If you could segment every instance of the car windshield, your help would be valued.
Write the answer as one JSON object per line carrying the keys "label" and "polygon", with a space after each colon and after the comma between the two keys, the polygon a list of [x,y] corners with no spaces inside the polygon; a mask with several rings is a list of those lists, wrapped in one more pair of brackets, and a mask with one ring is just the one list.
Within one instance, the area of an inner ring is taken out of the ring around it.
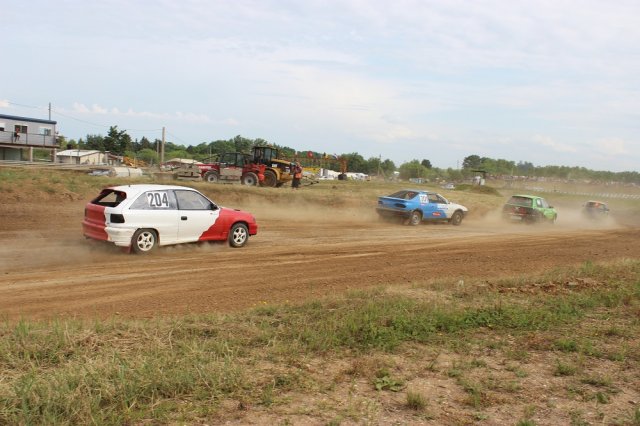
{"label": "car windshield", "polygon": [[532,203],[532,199],[528,197],[518,196],[513,196],[508,200],[507,204],[516,205],[526,207],[531,207]]}
{"label": "car windshield", "polygon": [[107,207],[115,207],[119,205],[123,201],[126,199],[126,193],[121,191],[117,191],[112,189],[104,189],[97,198],[96,198],[90,203],[94,204]]}
{"label": "car windshield", "polygon": [[388,197],[392,198],[396,198],[409,200],[414,198],[418,193],[419,192],[413,191],[402,190],[389,195]]}

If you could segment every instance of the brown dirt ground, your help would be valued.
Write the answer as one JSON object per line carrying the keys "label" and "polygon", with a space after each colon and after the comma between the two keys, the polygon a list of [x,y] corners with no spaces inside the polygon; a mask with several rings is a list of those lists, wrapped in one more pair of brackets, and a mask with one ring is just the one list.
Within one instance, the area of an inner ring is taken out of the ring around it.
{"label": "brown dirt ground", "polygon": [[294,303],[354,289],[383,285],[403,284],[437,278],[499,277],[541,272],[555,267],[637,256],[640,251],[640,228],[614,222],[598,225],[582,223],[566,211],[555,226],[524,226],[504,224],[490,214],[482,218],[470,216],[458,228],[447,224],[431,224],[409,227],[379,222],[370,206],[342,209],[308,204],[293,210],[262,203],[244,202],[234,206],[248,209],[256,215],[260,231],[243,249],[232,249],[223,244],[184,245],[162,248],[147,256],[128,255],[110,245],[88,241],[80,234],[84,201],[70,200],[48,203],[48,207],[19,200],[9,201],[0,205],[0,315],[8,319],[66,316],[86,318],[117,315],[134,318],[190,313],[229,312],[263,304],[286,302]]}

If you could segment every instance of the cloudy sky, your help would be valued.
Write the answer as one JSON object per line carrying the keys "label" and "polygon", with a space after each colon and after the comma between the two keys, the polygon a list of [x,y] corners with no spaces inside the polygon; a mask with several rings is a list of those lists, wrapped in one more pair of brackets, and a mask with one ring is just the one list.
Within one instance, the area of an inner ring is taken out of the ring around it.
{"label": "cloudy sky", "polygon": [[160,138],[163,125],[170,141],[187,146],[240,135],[305,150],[333,153],[358,152],[366,158],[381,156],[399,164],[414,159],[429,159],[437,168],[457,167],[468,154],[546,165],[581,166],[597,170],[640,171],[640,1],[540,0],[394,0],[303,0],[178,0],[170,1],[125,0],[9,1],[2,2],[0,89],[0,114],[47,118],[49,102],[60,133],[75,140],[90,134],[106,134],[113,124],[135,137]]}

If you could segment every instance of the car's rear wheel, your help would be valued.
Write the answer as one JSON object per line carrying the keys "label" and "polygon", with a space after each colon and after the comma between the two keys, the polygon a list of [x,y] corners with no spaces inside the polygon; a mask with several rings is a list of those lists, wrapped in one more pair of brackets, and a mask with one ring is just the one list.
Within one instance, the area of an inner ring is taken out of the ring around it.
{"label": "car's rear wheel", "polygon": [[405,225],[416,226],[420,224],[422,219],[422,214],[418,211],[413,211],[409,217],[404,221]]}
{"label": "car's rear wheel", "polygon": [[158,243],[158,239],[157,234],[154,230],[148,229],[138,229],[135,233],[132,239],[132,248],[135,253],[142,254],[147,253],[151,251],[156,247]]}
{"label": "car's rear wheel", "polygon": [[246,225],[241,223],[237,223],[232,226],[230,231],[228,240],[231,247],[238,248],[243,246],[247,243],[249,235],[248,229]]}

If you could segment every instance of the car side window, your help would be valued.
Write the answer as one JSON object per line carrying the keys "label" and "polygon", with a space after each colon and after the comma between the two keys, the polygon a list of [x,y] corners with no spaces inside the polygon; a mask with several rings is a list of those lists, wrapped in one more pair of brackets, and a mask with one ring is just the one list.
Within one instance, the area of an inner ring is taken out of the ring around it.
{"label": "car side window", "polygon": [[550,207],[549,206],[549,205],[545,199],[541,199],[540,202],[541,200],[541,207],[546,208]]}
{"label": "car side window", "polygon": [[179,210],[211,210],[211,202],[205,197],[198,193],[194,191],[182,190],[176,190],[176,195],[178,203]]}
{"label": "car side window", "polygon": [[175,198],[172,192],[167,190],[160,190],[156,191],[147,191],[139,196],[130,207],[131,210],[175,210],[177,207]]}
{"label": "car side window", "polygon": [[543,205],[541,204],[543,204],[541,199],[536,199],[536,206],[539,207],[543,207]]}
{"label": "car side window", "polygon": [[435,194],[428,194],[430,204],[431,203],[439,203],[439,197]]}
{"label": "car side window", "polygon": [[436,202],[440,204],[447,204],[447,200],[446,200],[442,197],[440,195],[436,195],[437,200]]}

